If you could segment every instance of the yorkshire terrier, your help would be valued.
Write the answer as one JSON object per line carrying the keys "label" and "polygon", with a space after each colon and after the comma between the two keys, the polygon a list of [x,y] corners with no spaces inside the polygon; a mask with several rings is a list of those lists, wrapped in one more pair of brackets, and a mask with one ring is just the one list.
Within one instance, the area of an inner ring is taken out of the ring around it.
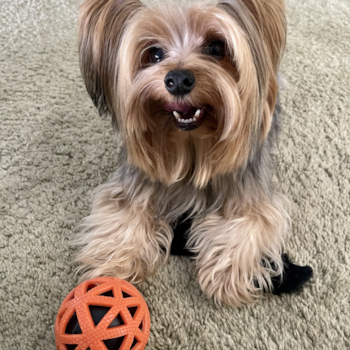
{"label": "yorkshire terrier", "polygon": [[271,175],[273,168],[272,151],[278,135],[280,120],[277,73],[285,46],[286,32],[284,0],[221,0],[216,4],[191,4],[162,3],[146,6],[138,0],[85,0],[81,9],[79,32],[79,51],[82,74],[89,94],[100,113],[110,115],[122,142],[118,170],[110,180],[95,190],[91,214],[84,219],[77,241],[82,247],[78,256],[83,279],[105,276],[114,276],[136,283],[141,282],[173,253],[191,255],[198,274],[198,281],[205,294],[219,303],[238,305],[256,300],[266,292],[278,294],[298,290],[312,275],[311,267],[294,265],[283,252],[284,238],[290,222],[284,197],[273,189]]}

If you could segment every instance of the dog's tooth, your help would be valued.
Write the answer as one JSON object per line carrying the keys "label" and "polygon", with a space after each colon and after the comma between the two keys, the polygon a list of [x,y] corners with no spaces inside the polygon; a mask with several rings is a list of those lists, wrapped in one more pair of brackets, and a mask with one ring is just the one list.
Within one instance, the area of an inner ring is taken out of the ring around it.
{"label": "dog's tooth", "polygon": [[192,122],[194,120],[191,118],[187,121]]}
{"label": "dog's tooth", "polygon": [[180,118],[180,114],[176,111],[173,111],[173,115],[178,119]]}
{"label": "dog's tooth", "polygon": [[198,109],[195,114],[194,116],[197,118],[198,118],[201,112],[201,111],[202,110]]}
{"label": "dog's tooth", "polygon": [[195,118],[194,116],[193,121],[196,122],[197,120],[196,116]]}

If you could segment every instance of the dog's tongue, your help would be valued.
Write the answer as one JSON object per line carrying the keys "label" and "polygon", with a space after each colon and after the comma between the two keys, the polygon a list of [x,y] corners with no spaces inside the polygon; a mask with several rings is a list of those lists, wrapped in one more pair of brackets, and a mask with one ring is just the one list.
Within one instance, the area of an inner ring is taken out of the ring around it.
{"label": "dog's tongue", "polygon": [[165,105],[166,111],[167,109],[170,113],[171,112],[175,111],[181,114],[183,118],[192,118],[195,113],[197,109],[198,108],[189,105],[183,104],[169,103]]}

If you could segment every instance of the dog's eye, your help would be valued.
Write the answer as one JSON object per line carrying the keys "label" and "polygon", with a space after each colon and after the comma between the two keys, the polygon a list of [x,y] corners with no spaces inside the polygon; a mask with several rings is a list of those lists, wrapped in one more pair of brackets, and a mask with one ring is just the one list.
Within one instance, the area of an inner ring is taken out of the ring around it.
{"label": "dog's eye", "polygon": [[156,47],[154,47],[150,49],[149,54],[149,61],[152,63],[159,63],[164,58],[165,54],[162,48]]}
{"label": "dog's eye", "polygon": [[223,41],[219,40],[215,40],[210,43],[208,47],[208,54],[212,56],[217,59],[220,59],[224,57],[225,55],[226,49],[225,44]]}

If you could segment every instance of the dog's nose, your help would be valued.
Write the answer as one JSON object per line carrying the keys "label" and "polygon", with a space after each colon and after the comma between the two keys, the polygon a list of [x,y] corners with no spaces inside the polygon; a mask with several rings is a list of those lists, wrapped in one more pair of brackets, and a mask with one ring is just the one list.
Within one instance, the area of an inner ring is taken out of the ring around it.
{"label": "dog's nose", "polygon": [[195,76],[191,71],[187,70],[171,70],[166,76],[164,80],[166,88],[171,94],[176,95],[184,95],[190,93],[193,89],[195,85]]}

